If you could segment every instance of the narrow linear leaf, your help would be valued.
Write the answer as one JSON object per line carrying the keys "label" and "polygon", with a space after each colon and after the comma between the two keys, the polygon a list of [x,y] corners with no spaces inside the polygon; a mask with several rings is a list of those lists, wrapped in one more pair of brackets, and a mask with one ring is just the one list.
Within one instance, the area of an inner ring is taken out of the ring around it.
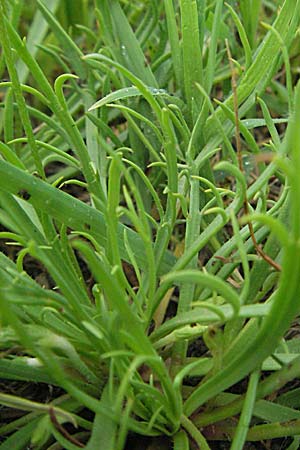
{"label": "narrow linear leaf", "polygon": [[48,23],[56,37],[65,51],[66,55],[68,55],[69,60],[75,72],[80,78],[85,79],[86,75],[86,68],[81,58],[82,54],[83,55],[81,51],[62,27],[57,20],[53,14],[44,3],[40,0],[36,0],[38,7],[44,18]]}
{"label": "narrow linear leaf", "polygon": [[[30,197],[29,201],[37,210],[46,212],[60,222],[65,224],[74,230],[88,232],[94,237],[101,246],[105,247],[106,243],[106,223],[103,214],[88,205],[40,180],[26,173],[6,162],[0,160],[0,189],[16,195],[20,192],[25,190]],[[144,248],[141,238],[131,229],[119,223],[118,228],[118,238],[120,246],[121,257],[130,262],[130,258],[127,254],[123,240],[124,229],[126,229],[127,234],[130,245],[135,251],[136,260],[141,268],[147,268],[147,261],[145,257]],[[170,252],[166,252],[163,257],[161,268],[161,273],[168,271],[174,264],[176,259]]]}

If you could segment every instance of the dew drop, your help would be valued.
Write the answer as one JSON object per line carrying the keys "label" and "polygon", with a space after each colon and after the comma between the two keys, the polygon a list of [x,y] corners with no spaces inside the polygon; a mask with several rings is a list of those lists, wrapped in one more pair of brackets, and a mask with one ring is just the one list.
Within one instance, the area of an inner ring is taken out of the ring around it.
{"label": "dew drop", "polygon": [[122,56],[126,56],[127,51],[126,53],[126,47],[123,43],[121,46],[121,52]]}

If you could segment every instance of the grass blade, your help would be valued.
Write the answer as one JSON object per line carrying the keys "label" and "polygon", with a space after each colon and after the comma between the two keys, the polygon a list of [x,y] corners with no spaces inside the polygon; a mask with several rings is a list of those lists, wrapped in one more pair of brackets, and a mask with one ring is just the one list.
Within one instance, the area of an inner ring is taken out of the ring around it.
{"label": "grass blade", "polygon": [[[105,247],[106,243],[106,228],[104,216],[93,208],[44,182],[18,169],[4,161],[0,161],[0,189],[15,194],[26,191],[30,197],[29,201],[37,210],[42,211],[57,219],[60,223],[64,223],[77,231],[89,232],[97,240],[99,244]],[[136,259],[141,268],[146,265],[143,248],[140,238],[136,233],[123,225],[119,224],[118,229],[118,238],[120,245],[121,256],[129,262],[128,256],[123,241],[124,229],[126,229],[128,239],[132,248],[135,250]],[[162,260],[161,273],[165,272],[171,268],[175,262],[175,257],[166,251]],[[84,221],[81,220],[84,216]]]}
{"label": "grass blade", "polygon": [[65,31],[54,16],[52,12],[45,5],[41,0],[36,0],[40,11],[52,30],[65,52],[69,59],[70,63],[73,68],[75,72],[80,78],[85,79],[86,77],[86,68],[81,58],[83,55],[81,51]]}

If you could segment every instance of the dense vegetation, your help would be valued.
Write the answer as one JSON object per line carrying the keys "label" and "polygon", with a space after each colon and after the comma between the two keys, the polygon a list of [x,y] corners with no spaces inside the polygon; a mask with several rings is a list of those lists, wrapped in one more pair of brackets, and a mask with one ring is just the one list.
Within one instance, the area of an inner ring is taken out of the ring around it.
{"label": "dense vegetation", "polygon": [[300,119],[299,48],[300,0],[229,0],[93,0],[0,0],[1,80],[0,141],[0,304],[1,450],[33,448],[43,450],[73,449],[101,450],[146,449],[159,450],[280,448],[297,449],[300,441],[300,342],[297,318],[300,307]]}

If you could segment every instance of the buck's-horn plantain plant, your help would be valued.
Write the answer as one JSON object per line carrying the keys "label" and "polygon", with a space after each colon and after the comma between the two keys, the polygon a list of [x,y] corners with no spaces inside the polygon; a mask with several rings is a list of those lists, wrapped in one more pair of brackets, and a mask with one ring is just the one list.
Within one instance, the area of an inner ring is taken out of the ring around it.
{"label": "buck's-horn plantain plant", "polygon": [[[2,407],[18,410],[18,419],[5,419],[0,425],[0,450],[33,448],[44,450],[85,448],[89,450],[122,450],[129,448],[128,437],[146,436],[157,450],[172,446],[177,450],[210,449],[214,441],[226,441],[231,450],[243,450],[247,442],[289,437],[290,450],[299,446],[299,387],[283,392],[283,387],[300,376],[300,351],[298,335],[286,333],[300,310],[300,219],[298,206],[300,195],[300,85],[297,81],[300,11],[300,0],[265,1],[179,0],[139,1],[105,0],[47,1],[0,0],[1,79],[0,141],[0,312],[0,377],[7,385],[0,395]],[[23,382],[29,386],[49,384],[57,388],[50,402],[22,397]],[[164,435],[169,445],[154,439]]]}

